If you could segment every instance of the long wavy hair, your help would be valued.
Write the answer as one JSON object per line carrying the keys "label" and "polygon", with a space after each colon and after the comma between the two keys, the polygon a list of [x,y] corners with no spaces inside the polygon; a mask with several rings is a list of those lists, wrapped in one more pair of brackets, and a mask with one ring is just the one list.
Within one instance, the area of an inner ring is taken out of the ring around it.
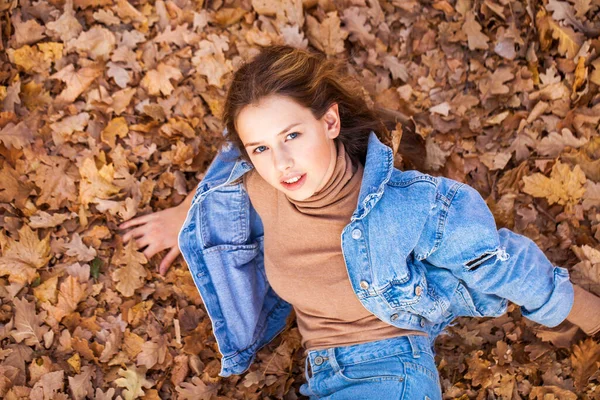
{"label": "long wavy hair", "polygon": [[257,105],[261,99],[271,95],[280,95],[289,97],[300,105],[310,109],[315,119],[320,119],[333,104],[337,102],[341,125],[340,133],[335,140],[341,140],[347,152],[354,163],[358,161],[365,165],[369,134],[372,130],[383,143],[391,147],[391,135],[378,112],[370,108],[367,103],[368,94],[357,79],[348,73],[346,61],[342,58],[327,58],[323,53],[315,53],[285,45],[276,45],[263,48],[261,52],[250,61],[245,63],[235,72],[226,97],[222,119],[227,129],[225,139],[231,142],[240,149],[241,158],[252,163],[236,129],[236,119],[243,108],[249,105]]}

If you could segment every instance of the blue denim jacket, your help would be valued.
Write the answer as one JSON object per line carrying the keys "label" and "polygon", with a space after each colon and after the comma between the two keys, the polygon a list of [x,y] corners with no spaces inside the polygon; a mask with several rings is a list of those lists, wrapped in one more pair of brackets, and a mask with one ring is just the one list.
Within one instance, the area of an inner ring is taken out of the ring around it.
{"label": "blue denim jacket", "polygon": [[[341,246],[352,288],[364,307],[382,320],[397,327],[427,332],[432,341],[457,316],[499,316],[506,312],[508,300],[520,306],[523,316],[551,328],[563,321],[572,308],[574,293],[567,269],[553,265],[532,240],[504,228],[497,230],[494,218],[480,194],[471,186],[443,177],[435,177],[416,171],[402,171],[393,167],[393,152],[371,131],[357,206],[341,236]],[[266,278],[264,267],[264,229],[260,219],[250,202],[241,177],[254,166],[239,159],[239,150],[228,141],[219,151],[196,190],[185,222],[178,236],[179,246],[208,312],[222,359],[220,377],[243,373],[249,368],[258,350],[276,337],[284,328],[292,307],[272,290]]]}

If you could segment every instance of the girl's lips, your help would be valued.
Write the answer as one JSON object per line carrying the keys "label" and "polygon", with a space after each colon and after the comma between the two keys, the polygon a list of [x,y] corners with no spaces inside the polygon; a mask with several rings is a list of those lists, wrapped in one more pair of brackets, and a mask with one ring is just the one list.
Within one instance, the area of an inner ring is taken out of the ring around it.
{"label": "girl's lips", "polygon": [[304,183],[306,179],[306,174],[303,174],[300,179],[296,182],[291,184],[284,182],[282,182],[282,186],[283,185],[285,189],[292,191],[299,189]]}

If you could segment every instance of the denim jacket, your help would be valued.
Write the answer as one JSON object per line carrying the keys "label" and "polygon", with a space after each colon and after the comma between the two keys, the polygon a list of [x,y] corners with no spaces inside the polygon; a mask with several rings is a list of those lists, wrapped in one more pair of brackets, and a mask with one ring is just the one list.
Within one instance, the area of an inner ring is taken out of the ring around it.
{"label": "denim jacket", "polygon": [[[531,320],[550,327],[556,326],[566,318],[572,308],[574,293],[567,269],[552,264],[532,240],[504,228],[497,230],[494,218],[480,194],[470,186],[448,178],[432,176],[412,170],[402,171],[393,167],[393,151],[370,132],[366,160],[356,209],[341,234],[341,247],[352,288],[363,306],[382,320],[397,327],[427,332],[432,342],[440,331],[459,316],[499,316],[506,312],[508,300],[521,307],[522,315]],[[285,328],[292,306],[277,295],[267,281],[264,266],[264,230],[261,220],[252,206],[240,177],[254,167],[239,158],[239,150],[228,141],[219,151],[196,190],[187,217],[178,235],[179,246],[205,305],[222,358],[220,377],[246,372],[258,350],[271,341]]]}

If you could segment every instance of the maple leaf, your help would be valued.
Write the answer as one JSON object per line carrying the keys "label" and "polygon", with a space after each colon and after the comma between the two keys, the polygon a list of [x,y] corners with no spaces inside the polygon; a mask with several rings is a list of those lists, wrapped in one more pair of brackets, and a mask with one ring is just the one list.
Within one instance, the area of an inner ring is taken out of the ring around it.
{"label": "maple leaf", "polygon": [[467,36],[468,42],[468,46],[470,50],[487,50],[489,47],[488,43],[489,39],[486,35],[481,32],[482,28],[480,24],[475,20],[475,16],[472,11],[468,11],[465,16],[465,21],[462,26],[462,30]]}
{"label": "maple leaf", "polygon": [[348,36],[348,32],[340,28],[341,21],[338,15],[337,11],[331,11],[326,14],[327,16],[320,24],[317,19],[310,15],[306,15],[307,36],[311,44],[321,51],[328,55],[337,55],[345,50],[344,41]]}
{"label": "maple leaf", "polygon": [[75,71],[73,64],[69,64],[50,77],[50,79],[59,79],[65,83],[66,87],[56,98],[57,102],[71,103],[81,94],[99,77],[104,73],[103,68],[98,65],[82,68],[77,71]]}
{"label": "maple leaf", "polygon": [[573,368],[573,377],[575,382],[575,386],[579,392],[582,392],[587,385],[587,383],[591,376],[598,371],[598,363],[600,363],[600,344],[593,340],[593,338],[589,338],[573,346],[571,357],[571,361]]}
{"label": "maple leaf", "polygon": [[11,332],[11,336],[19,343],[22,342],[29,346],[41,347],[44,334],[49,330],[48,326],[42,325],[45,313],[36,313],[35,303],[22,299],[14,298],[13,301],[15,308],[14,330]]}
{"label": "maple leaf", "polygon": [[69,47],[76,50],[81,54],[85,54],[96,60],[108,60],[110,53],[115,49],[116,40],[115,35],[107,29],[100,26],[92,26],[89,31],[82,32],[76,40],[71,40],[69,43]]}
{"label": "maple leaf", "polygon": [[126,136],[129,131],[128,125],[124,117],[118,117],[111,120],[106,126],[101,133],[101,137],[102,141],[108,144],[111,148],[115,147],[117,137],[122,138]]}
{"label": "maple leaf", "polygon": [[144,395],[143,388],[151,388],[154,384],[154,383],[146,379],[145,370],[143,369],[137,369],[136,366],[132,366],[125,369],[119,369],[118,374],[123,378],[117,378],[114,382],[118,387],[126,388],[121,392],[125,400],[132,400]]}
{"label": "maple leaf", "polygon": [[94,161],[90,158],[85,158],[79,170],[82,178],[80,184],[79,201],[85,208],[90,202],[94,202],[98,199],[106,199],[112,195],[118,193],[121,189],[112,183],[114,179],[114,168],[110,165],[104,165],[98,170]]}
{"label": "maple leaf", "polygon": [[171,83],[170,79],[180,80],[184,77],[179,69],[163,63],[160,63],[156,70],[151,70],[145,75],[140,84],[143,88],[147,90],[149,95],[157,96],[161,94],[166,95],[170,95],[174,88]]}
{"label": "maple leaf", "polygon": [[580,201],[586,191],[583,186],[586,181],[585,175],[577,164],[572,171],[567,164],[563,164],[559,161],[554,164],[549,178],[539,173],[523,177],[524,184],[523,191],[535,197],[543,197],[547,199],[549,204],[556,204],[565,205],[567,210],[569,210]]}
{"label": "maple leaf", "polygon": [[137,251],[134,246],[134,241],[129,241],[127,245],[115,254],[112,259],[112,263],[116,265],[125,265],[112,273],[113,280],[117,282],[115,286],[118,291],[125,297],[131,297],[137,289],[141,288],[147,275],[147,270],[141,265],[147,263],[147,260],[143,253]]}
{"label": "maple leaf", "polygon": [[36,276],[38,269],[46,265],[52,256],[50,246],[50,234],[46,235],[45,239],[39,240],[36,232],[31,230],[29,226],[25,224],[19,231],[19,239],[18,241],[8,237],[2,247],[2,257],[0,257],[0,276],[7,275],[10,283],[14,282],[23,284],[27,283],[31,283]]}
{"label": "maple leaf", "polygon": [[58,323],[67,315],[75,311],[78,305],[85,297],[87,288],[87,284],[81,284],[74,276],[69,276],[61,283],[58,295],[58,301],[55,307],[48,303],[43,303],[42,307],[48,311],[53,316]]}
{"label": "maple leaf", "polygon": [[0,170],[0,202],[4,202],[8,203],[13,202],[20,208],[23,208],[30,194],[34,191],[35,185],[29,182],[23,182],[19,173],[10,166],[5,164]]}
{"label": "maple leaf", "polygon": [[[36,200],[36,205],[48,204],[50,210],[58,210],[69,202],[73,202],[77,200],[77,194],[76,181],[79,177],[71,161],[65,158],[58,156],[43,156],[38,159],[37,167],[30,176],[35,183],[41,190],[39,197]],[[55,225],[70,217],[66,214],[62,216],[59,214],[50,215],[41,211],[39,217],[30,219],[33,222],[37,220],[39,224],[45,218],[48,224],[52,220]],[[33,223],[32,227],[36,227]]]}
{"label": "maple leaf", "polygon": [[175,389],[179,394],[179,398],[183,400],[210,400],[214,396],[216,396],[220,385],[208,384],[204,383],[198,376],[192,378],[191,382],[183,382]]}

